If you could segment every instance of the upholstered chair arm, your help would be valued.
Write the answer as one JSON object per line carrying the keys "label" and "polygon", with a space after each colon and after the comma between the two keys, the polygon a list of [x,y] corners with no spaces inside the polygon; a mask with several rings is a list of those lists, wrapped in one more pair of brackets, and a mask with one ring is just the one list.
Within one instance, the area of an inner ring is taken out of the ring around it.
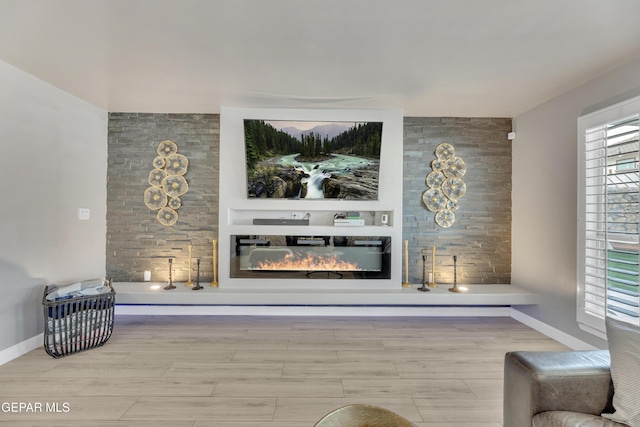
{"label": "upholstered chair arm", "polygon": [[503,427],[527,427],[532,425],[532,417],[539,412],[558,410],[570,411],[591,414],[599,414],[611,406],[613,387],[610,372],[610,360],[608,350],[590,351],[542,352],[511,352],[506,354],[504,366],[504,392]]}

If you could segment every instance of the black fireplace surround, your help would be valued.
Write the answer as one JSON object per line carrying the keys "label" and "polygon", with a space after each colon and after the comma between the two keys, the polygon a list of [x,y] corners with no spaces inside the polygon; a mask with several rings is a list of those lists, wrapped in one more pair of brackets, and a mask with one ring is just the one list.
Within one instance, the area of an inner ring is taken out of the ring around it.
{"label": "black fireplace surround", "polygon": [[292,235],[231,235],[230,278],[335,279],[391,279],[391,236],[314,236]]}

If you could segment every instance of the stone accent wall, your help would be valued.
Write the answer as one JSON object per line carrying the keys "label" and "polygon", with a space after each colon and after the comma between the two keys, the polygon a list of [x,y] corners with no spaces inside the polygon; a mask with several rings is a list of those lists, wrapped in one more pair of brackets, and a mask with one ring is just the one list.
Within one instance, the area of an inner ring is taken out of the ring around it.
{"label": "stone accent wall", "polygon": [[[219,114],[169,114],[109,113],[107,204],[107,275],[117,281],[142,281],[144,270],[152,271],[152,281],[166,281],[168,277],[168,257],[174,258],[174,281],[186,281],[188,276],[188,245],[192,244],[192,279],[195,280],[196,259],[201,257],[201,281],[205,284],[212,279],[212,240],[217,238],[218,216]],[[428,274],[431,263],[431,246],[437,246],[436,269],[438,282],[444,284],[453,282],[453,254],[458,256],[458,283],[511,283],[511,144],[506,135],[512,130],[511,118],[424,118],[406,117],[404,121],[403,238],[409,241],[409,279],[413,284],[422,281],[422,253],[426,255]],[[189,192],[183,196],[178,221],[174,226],[164,227],[156,221],[156,212],[144,206],[143,195],[158,143],[167,138],[177,143],[180,152],[189,158],[189,169],[186,176],[189,183]],[[436,146],[443,142],[451,143],[464,160],[468,170],[464,178],[468,191],[461,201],[455,224],[449,229],[439,228],[434,221],[434,213],[428,211],[420,199],[427,188],[425,177],[430,172]]]}
{"label": "stone accent wall", "polygon": [[[143,281],[143,271],[151,271],[151,281],[166,281],[168,277],[168,258],[173,258],[173,279],[178,282],[186,282],[188,275],[188,246],[192,244],[192,280],[196,279],[196,259],[201,258],[201,283],[212,281],[212,240],[217,238],[218,221],[219,155],[219,115],[209,114],[171,114],[109,113],[108,137],[107,224],[106,275],[116,281]],[[148,176],[153,167],[151,162],[157,155],[156,149],[159,142],[168,139],[178,144],[179,152],[189,158],[189,168],[185,177],[189,184],[189,191],[181,197],[183,206],[178,210],[179,218],[175,225],[167,227],[160,225],[156,219],[157,211],[152,211],[145,206],[143,196],[145,189],[149,187]]]}
{"label": "stone accent wall", "polygon": [[[436,283],[453,283],[453,255],[457,255],[457,276],[459,284],[511,284],[511,210],[512,168],[511,143],[506,136],[512,129],[511,118],[426,118],[404,117],[403,238],[409,241],[409,278],[412,283],[420,283],[422,279],[422,254],[426,255],[427,275],[431,270],[431,247],[436,245]],[[435,148],[444,141],[453,145],[457,155],[463,159],[468,167],[463,179],[467,187],[466,195],[460,199],[460,209],[455,212],[456,222],[448,229],[440,228],[434,221],[435,213],[428,211],[421,198],[424,191],[428,188],[425,182],[426,175],[431,171],[431,162],[435,157]]]}

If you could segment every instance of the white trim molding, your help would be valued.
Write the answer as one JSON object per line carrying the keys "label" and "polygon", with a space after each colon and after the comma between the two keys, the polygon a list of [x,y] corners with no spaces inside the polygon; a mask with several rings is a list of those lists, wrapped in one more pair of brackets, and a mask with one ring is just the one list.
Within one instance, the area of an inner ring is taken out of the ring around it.
{"label": "white trim molding", "polygon": [[510,312],[510,317],[555,340],[569,347],[574,350],[597,350],[598,348],[576,338],[564,332],[541,321],[519,311],[511,307]]}
{"label": "white trim molding", "polygon": [[189,315],[260,316],[329,316],[352,317],[509,317],[510,307],[414,307],[398,306],[394,307],[372,306],[238,306],[194,305],[186,306],[164,305],[115,305],[115,315],[166,315],[185,316]]}
{"label": "white trim molding", "polygon": [[43,341],[44,337],[43,333],[37,335],[19,343],[12,346],[4,350],[0,351],[0,365],[4,364],[29,352],[35,350],[43,345]]}

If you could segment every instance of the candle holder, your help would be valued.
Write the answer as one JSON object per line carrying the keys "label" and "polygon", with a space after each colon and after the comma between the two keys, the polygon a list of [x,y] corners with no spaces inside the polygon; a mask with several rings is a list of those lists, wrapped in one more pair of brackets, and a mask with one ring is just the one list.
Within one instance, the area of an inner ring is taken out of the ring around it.
{"label": "candle holder", "polygon": [[201,261],[199,257],[197,260],[197,273],[195,286],[193,286],[192,290],[200,290],[204,288],[200,285],[199,279],[200,281],[200,263]]}
{"label": "candle holder", "polygon": [[418,291],[425,292],[429,292],[430,290],[426,285],[425,275],[426,273],[426,256],[422,255],[423,266],[422,273],[422,286],[417,289]]}
{"label": "candle holder", "polygon": [[169,266],[169,281],[168,285],[164,287],[165,290],[169,290],[177,288],[176,287],[172,282],[172,262],[173,262],[172,258],[169,258],[168,262]]}
{"label": "candle holder", "polygon": [[409,277],[408,262],[409,264],[408,255],[408,240],[404,240],[404,249],[405,269],[405,280],[402,284],[403,287],[412,287],[411,283],[409,281]]}
{"label": "candle holder", "polygon": [[429,287],[435,288],[439,287],[437,283],[435,281],[435,274],[436,276],[435,269],[436,248],[437,247],[433,246],[432,247],[432,257],[431,278],[429,283],[428,284]]}
{"label": "candle holder", "polygon": [[217,240],[213,240],[213,255],[212,259],[213,263],[213,280],[210,284],[211,287],[218,287],[217,266],[218,261],[217,244]]}
{"label": "candle holder", "polygon": [[189,287],[193,286],[194,284],[191,277],[192,254],[192,245],[188,245],[188,281],[184,283],[184,286]]}
{"label": "candle holder", "polygon": [[451,292],[459,293],[461,292],[465,292],[467,288],[459,287],[457,285],[457,256],[453,256],[454,266],[454,286],[448,289]]}

